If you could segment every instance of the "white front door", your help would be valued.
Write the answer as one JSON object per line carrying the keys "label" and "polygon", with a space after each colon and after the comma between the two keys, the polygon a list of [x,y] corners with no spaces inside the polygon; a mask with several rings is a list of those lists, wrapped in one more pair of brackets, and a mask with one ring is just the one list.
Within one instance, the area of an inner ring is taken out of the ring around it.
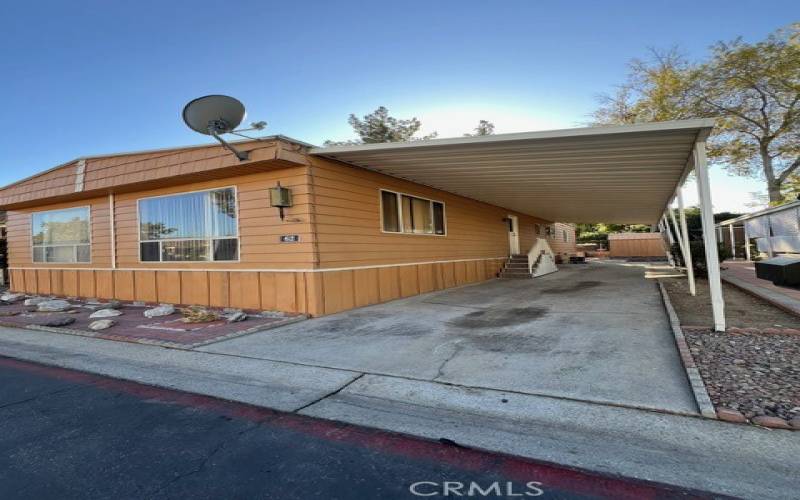
{"label": "white front door", "polygon": [[520,253],[519,238],[519,226],[518,217],[513,215],[509,215],[507,220],[508,220],[509,243],[510,247],[510,254],[514,255]]}

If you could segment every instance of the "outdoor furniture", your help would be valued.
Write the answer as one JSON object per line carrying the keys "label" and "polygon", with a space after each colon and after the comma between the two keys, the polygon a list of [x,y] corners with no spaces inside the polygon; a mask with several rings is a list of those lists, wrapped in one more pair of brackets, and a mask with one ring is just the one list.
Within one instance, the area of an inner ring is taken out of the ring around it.
{"label": "outdoor furniture", "polygon": [[758,278],[771,281],[777,286],[795,286],[800,285],[800,258],[791,256],[780,256],[755,263],[756,275]]}

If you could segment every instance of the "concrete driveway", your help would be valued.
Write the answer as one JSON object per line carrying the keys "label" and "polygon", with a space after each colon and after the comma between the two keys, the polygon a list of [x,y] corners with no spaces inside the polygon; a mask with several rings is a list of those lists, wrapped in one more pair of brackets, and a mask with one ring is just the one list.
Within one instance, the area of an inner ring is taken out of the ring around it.
{"label": "concrete driveway", "polygon": [[610,263],[593,263],[585,265],[563,266],[558,273],[531,280],[499,280],[395,301],[311,320],[203,347],[198,350],[431,381],[511,392],[542,395],[685,413],[698,413],[679,358],[656,282],[644,278],[644,267]]}

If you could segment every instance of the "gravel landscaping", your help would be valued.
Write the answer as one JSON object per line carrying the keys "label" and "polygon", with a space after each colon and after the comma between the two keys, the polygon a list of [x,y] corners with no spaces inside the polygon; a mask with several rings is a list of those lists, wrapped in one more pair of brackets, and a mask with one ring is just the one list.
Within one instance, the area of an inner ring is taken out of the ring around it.
{"label": "gravel landscaping", "polygon": [[737,410],[749,419],[760,415],[775,416],[788,420],[800,416],[800,335],[795,334],[731,332],[714,332],[709,330],[685,329],[685,334],[693,357],[705,382],[708,393],[715,406]]}
{"label": "gravel landscaping", "polygon": [[749,420],[760,425],[783,428],[800,428],[800,319],[728,284],[724,284],[728,332],[714,332],[711,326],[711,309],[707,281],[697,280],[697,297],[689,295],[686,279],[674,278],[661,278],[671,302],[679,318],[691,352],[719,418],[724,420],[745,422]]}

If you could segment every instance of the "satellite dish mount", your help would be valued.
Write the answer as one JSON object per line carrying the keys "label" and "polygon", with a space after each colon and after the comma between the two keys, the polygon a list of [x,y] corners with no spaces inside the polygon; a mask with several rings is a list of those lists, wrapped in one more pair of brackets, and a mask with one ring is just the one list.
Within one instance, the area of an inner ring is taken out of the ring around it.
{"label": "satellite dish mount", "polygon": [[249,160],[249,152],[238,150],[220,136],[227,133],[236,133],[235,128],[240,125],[246,115],[244,105],[233,97],[222,95],[209,95],[192,100],[184,107],[182,115],[184,121],[188,127],[199,133],[212,136],[225,148],[232,152],[241,161]]}

